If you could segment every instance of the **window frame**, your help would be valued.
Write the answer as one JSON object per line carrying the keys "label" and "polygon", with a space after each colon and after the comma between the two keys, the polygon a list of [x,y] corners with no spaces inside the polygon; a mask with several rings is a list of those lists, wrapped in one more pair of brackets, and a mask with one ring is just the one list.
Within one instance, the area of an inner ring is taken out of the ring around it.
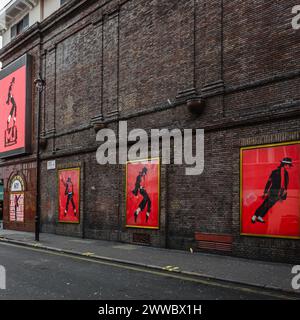
{"label": "window frame", "polygon": [[11,26],[11,39],[13,39],[15,38],[22,33],[27,29],[29,28],[29,13],[27,13],[23,18],[18,21],[18,22]]}

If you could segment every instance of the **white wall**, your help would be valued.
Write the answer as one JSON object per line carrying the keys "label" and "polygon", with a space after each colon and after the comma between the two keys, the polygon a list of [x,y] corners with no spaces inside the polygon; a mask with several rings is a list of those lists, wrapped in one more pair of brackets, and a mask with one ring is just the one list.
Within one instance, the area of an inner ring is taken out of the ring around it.
{"label": "white wall", "polygon": [[36,22],[40,22],[41,20],[41,7],[40,3],[41,3],[40,1],[39,4],[35,7],[29,12],[29,26],[30,26],[36,23]]}
{"label": "white wall", "polygon": [[[43,0],[45,1],[40,0],[38,5],[32,9],[29,13],[29,27],[37,22],[41,22],[43,18],[44,19],[48,17],[53,13],[60,8],[60,0]],[[3,35],[3,47],[11,41],[11,25],[10,27],[9,25],[7,30]],[[15,22],[16,23],[20,20],[21,20],[22,16],[24,16],[28,13],[24,13],[24,15],[18,17]],[[45,9],[41,10],[41,4],[44,3],[44,8]],[[44,17],[41,16],[42,12],[43,12]]]}
{"label": "white wall", "polygon": [[60,8],[60,0],[44,0],[44,19],[45,19],[51,15],[54,12]]}
{"label": "white wall", "polygon": [[2,43],[4,47],[7,43],[11,42],[10,41],[10,34],[11,32],[9,27],[8,30],[3,34],[2,39]]}
{"label": "white wall", "polygon": [[13,24],[7,26],[7,30],[3,35],[3,47],[11,41],[11,26],[15,25],[17,23],[29,12],[29,27],[33,24],[38,21],[40,21],[40,5],[37,5],[33,10],[25,12],[17,16]]}

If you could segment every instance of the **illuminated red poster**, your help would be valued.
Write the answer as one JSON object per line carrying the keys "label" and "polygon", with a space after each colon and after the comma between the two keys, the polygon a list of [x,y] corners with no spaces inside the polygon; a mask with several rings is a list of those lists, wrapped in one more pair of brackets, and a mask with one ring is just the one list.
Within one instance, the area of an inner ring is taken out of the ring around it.
{"label": "illuminated red poster", "polygon": [[59,195],[59,222],[72,223],[79,223],[80,219],[79,220],[80,215],[79,208],[80,186],[80,168],[72,168],[66,169],[59,170],[58,175],[59,191],[58,189]]}
{"label": "illuminated red poster", "polygon": [[30,67],[29,62],[30,60],[28,56],[24,56],[0,71],[0,157],[6,157],[25,153],[29,151],[31,139],[31,100],[31,86]]}
{"label": "illuminated red poster", "polygon": [[160,166],[159,159],[152,159],[147,161],[135,161],[127,163],[126,174],[126,226],[129,227],[146,228],[159,229],[159,178]]}
{"label": "illuminated red poster", "polygon": [[270,145],[246,148],[242,148],[241,155],[241,233],[245,235],[251,235],[290,238],[300,238],[300,143],[286,143],[284,144]]}

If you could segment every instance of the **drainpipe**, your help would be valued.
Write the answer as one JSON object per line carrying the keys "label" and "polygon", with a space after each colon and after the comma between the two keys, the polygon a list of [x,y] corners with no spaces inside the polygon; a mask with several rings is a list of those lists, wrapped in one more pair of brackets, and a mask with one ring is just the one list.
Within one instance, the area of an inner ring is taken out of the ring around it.
{"label": "drainpipe", "polygon": [[36,135],[36,168],[37,172],[36,181],[36,205],[35,226],[35,241],[39,241],[40,227],[40,199],[39,195],[40,185],[40,115],[42,95],[43,92],[45,87],[45,80],[43,80],[41,76],[41,71],[38,78],[34,81],[34,82],[36,89],[38,93],[38,106],[37,115],[36,120],[37,118]]}

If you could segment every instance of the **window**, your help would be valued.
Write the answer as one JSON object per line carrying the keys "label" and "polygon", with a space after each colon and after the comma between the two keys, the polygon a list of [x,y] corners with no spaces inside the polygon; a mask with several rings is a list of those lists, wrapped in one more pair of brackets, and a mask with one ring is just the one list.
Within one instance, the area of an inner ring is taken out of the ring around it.
{"label": "window", "polygon": [[26,29],[29,27],[29,15],[28,13],[25,17],[16,24],[11,27],[11,39],[15,38],[17,36],[21,33]]}

